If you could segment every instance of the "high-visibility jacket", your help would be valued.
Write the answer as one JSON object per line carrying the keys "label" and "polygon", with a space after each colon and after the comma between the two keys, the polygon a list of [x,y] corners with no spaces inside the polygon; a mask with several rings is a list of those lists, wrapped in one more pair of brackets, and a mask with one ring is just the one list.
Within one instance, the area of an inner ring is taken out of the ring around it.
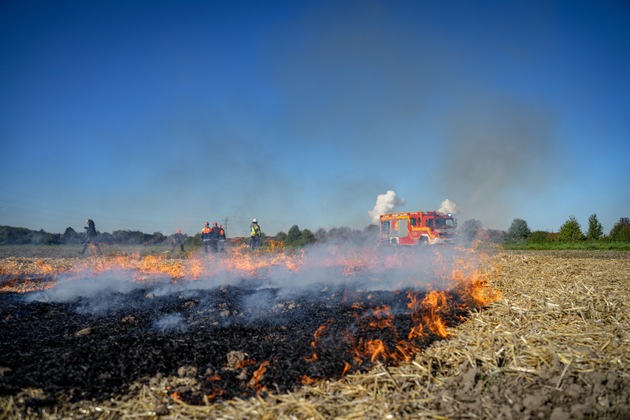
{"label": "high-visibility jacket", "polygon": [[206,226],[201,232],[201,236],[202,240],[208,239],[209,240],[210,238],[211,230],[210,228]]}
{"label": "high-visibility jacket", "polygon": [[258,224],[253,224],[250,226],[251,230],[250,236],[254,237],[255,236],[260,236],[261,234],[261,230]]}

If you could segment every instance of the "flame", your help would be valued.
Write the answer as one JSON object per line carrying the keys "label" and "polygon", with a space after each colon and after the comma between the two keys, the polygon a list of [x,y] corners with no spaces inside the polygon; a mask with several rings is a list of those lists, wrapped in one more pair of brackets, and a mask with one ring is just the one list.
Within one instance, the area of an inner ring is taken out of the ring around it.
{"label": "flame", "polygon": [[387,346],[382,340],[377,339],[375,340],[369,340],[363,344],[364,350],[363,354],[369,355],[372,362],[376,361],[377,359],[386,360],[388,357],[389,352]]}
{"label": "flame", "polygon": [[455,288],[462,296],[471,298],[476,306],[482,307],[488,305],[501,299],[502,294],[499,290],[493,289],[490,285],[489,276],[481,271],[479,267],[481,265],[499,270],[501,268],[488,263],[489,255],[476,253],[476,250],[477,249],[472,249],[469,253],[475,253],[477,258],[470,258],[465,255],[455,259],[450,275],[455,283]]}
{"label": "flame", "polygon": [[127,272],[131,281],[146,284],[167,278],[176,283],[185,279],[192,281],[216,276],[222,271],[231,272],[237,275],[256,277],[263,271],[271,267],[285,267],[288,271],[296,272],[300,270],[304,259],[304,251],[290,253],[279,251],[275,252],[253,253],[244,245],[228,249],[224,256],[207,255],[205,259],[200,256],[192,255],[185,260],[179,259],[169,259],[161,255],[153,255],[141,256],[136,253],[131,254],[96,257],[78,261],[73,261],[72,265],[55,267],[49,260],[5,259],[0,267],[0,292],[14,292],[23,293],[42,290],[53,287],[57,283],[92,277],[107,272]]}
{"label": "flame", "polygon": [[260,384],[269,365],[269,361],[265,361],[263,362],[262,362],[258,369],[254,372],[248,384],[248,387],[260,390],[264,390],[264,387],[260,388]]}
{"label": "flame", "polygon": [[[323,336],[330,327],[335,320],[329,319],[327,323],[323,325],[319,326],[313,335],[315,339],[311,343],[311,348],[315,349]],[[318,359],[315,350],[311,356],[305,358],[307,361],[312,362]]]}
{"label": "flame", "polygon": [[391,309],[388,305],[383,305],[382,307],[378,307],[373,310],[373,314],[376,319],[370,322],[369,326],[381,329],[388,328],[392,328],[392,323],[394,319]]}
{"label": "flame", "polygon": [[311,385],[317,382],[318,381],[306,375],[302,375],[300,378],[300,383],[304,385]]}
{"label": "flame", "polygon": [[203,398],[206,403],[211,399],[224,395],[227,391],[215,385],[215,383],[223,379],[219,374],[216,374],[206,379],[206,384],[208,384],[210,388],[210,392],[208,393],[206,392]]}
{"label": "flame", "polygon": [[[355,315],[357,324],[343,332],[340,340],[335,345],[349,344],[353,361],[359,366],[366,360],[373,362],[395,363],[412,360],[415,354],[420,351],[423,341],[432,335],[442,338],[449,338],[452,334],[448,329],[449,321],[463,321],[462,316],[454,313],[454,309],[463,310],[487,305],[501,298],[501,292],[491,287],[489,273],[483,271],[480,267],[488,266],[495,268],[488,257],[476,249],[442,253],[435,249],[422,255],[423,260],[418,260],[418,271],[423,273],[435,281],[436,285],[431,286],[426,284],[421,288],[407,292],[407,313],[401,316],[409,316],[411,324],[406,331],[398,331],[394,323],[396,319],[390,306],[384,305],[366,309],[366,302],[356,302],[351,304],[352,308],[363,315]],[[378,273],[404,266],[405,262],[417,256],[411,253],[398,252],[379,259],[371,255],[366,258],[361,258],[348,266],[348,271],[356,271],[359,267]],[[317,350],[321,348],[324,335],[329,331],[334,320],[329,320],[326,324],[319,327],[315,333],[311,345],[314,351],[308,360],[315,362],[318,361]],[[351,369],[347,361],[343,371],[343,376]],[[421,263],[429,261],[424,267],[420,267]],[[332,340],[329,336],[326,340],[329,344]]]}
{"label": "flame", "polygon": [[347,362],[345,362],[344,368],[341,375],[342,377],[346,375],[346,373],[350,371],[351,367],[351,365]]}
{"label": "flame", "polygon": [[445,309],[448,307],[448,300],[444,292],[430,291],[425,297],[422,302],[422,306],[425,311],[425,315],[423,315],[423,319],[430,331],[443,338],[447,338],[450,334],[446,329],[446,325],[440,314]]}

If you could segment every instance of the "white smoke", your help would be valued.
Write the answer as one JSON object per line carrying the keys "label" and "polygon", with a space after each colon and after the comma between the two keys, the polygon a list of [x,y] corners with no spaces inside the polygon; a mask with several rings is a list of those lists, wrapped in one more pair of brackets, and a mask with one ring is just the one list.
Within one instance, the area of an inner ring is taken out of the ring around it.
{"label": "white smoke", "polygon": [[187,328],[184,318],[181,314],[176,313],[165,315],[153,322],[153,327],[160,332],[172,331],[181,332],[186,332]]}
{"label": "white smoke", "polygon": [[458,210],[456,204],[451,201],[447,198],[442,202],[440,207],[438,211],[440,213],[449,214],[449,213],[454,215],[457,214]]}
{"label": "white smoke", "polygon": [[368,213],[372,219],[372,224],[377,225],[379,222],[381,214],[382,215],[390,212],[397,206],[406,204],[404,200],[397,197],[396,192],[392,190],[388,190],[385,194],[378,194],[375,205],[372,211],[368,211]]}

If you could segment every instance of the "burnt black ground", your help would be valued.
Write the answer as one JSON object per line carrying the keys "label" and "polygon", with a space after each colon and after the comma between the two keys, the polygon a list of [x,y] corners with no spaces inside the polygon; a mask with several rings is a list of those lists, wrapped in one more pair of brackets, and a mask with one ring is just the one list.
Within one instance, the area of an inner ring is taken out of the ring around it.
{"label": "burnt black ground", "polygon": [[[282,297],[277,289],[258,290],[246,287],[224,287],[207,290],[184,290],[160,296],[154,289],[143,288],[107,296],[108,310],[91,311],[101,303],[83,298],[70,302],[29,301],[29,294],[0,293],[0,395],[16,395],[23,388],[42,388],[45,396],[26,402],[32,405],[53,405],[61,402],[91,399],[99,401],[124,393],[132,381],[148,381],[156,375],[182,375],[182,369],[195,379],[194,385],[175,390],[184,401],[201,405],[204,395],[214,399],[245,397],[269,391],[281,392],[299,387],[304,376],[313,379],[340,378],[347,362],[354,371],[367,369],[374,364],[368,357],[357,358],[352,351],[357,344],[372,339],[381,339],[392,348],[398,339],[404,339],[412,324],[406,292],[372,291],[357,291],[346,288],[323,288],[310,294]],[[370,327],[369,322],[380,319],[373,309],[389,305],[394,315],[391,327],[382,328]],[[446,315],[450,326],[463,321],[465,311],[452,304]],[[237,366],[227,364],[227,354],[241,351],[246,360]],[[430,335],[413,344],[423,349],[438,337]],[[327,326],[323,336],[313,345],[315,331],[322,325]],[[376,360],[386,364],[396,362],[385,360]],[[258,381],[254,373],[263,373]]]}

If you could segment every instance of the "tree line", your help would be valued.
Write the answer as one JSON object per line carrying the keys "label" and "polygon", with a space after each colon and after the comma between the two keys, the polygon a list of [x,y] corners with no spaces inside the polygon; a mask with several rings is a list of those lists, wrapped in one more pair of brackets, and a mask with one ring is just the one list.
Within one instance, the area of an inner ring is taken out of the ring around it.
{"label": "tree line", "polygon": [[[77,232],[69,226],[62,234],[46,232],[42,229],[38,231],[19,227],[0,226],[0,245],[36,245],[40,244],[51,245],[74,244],[82,244],[86,238],[86,232]],[[168,237],[159,232],[148,234],[139,231],[119,230],[111,233],[105,232],[98,232],[98,239],[99,243],[112,244],[147,245],[161,244],[167,241]]]}
{"label": "tree line", "polygon": [[[346,227],[332,228],[328,230],[321,228],[314,232],[308,229],[300,229],[297,225],[293,225],[287,233],[281,232],[271,237],[263,233],[263,240],[269,239],[289,247],[300,247],[317,242],[338,241],[359,243],[376,238],[378,226],[369,226],[362,230],[353,229]],[[48,233],[42,229],[38,231],[19,227],[0,226],[0,245],[47,245],[82,244],[86,238],[86,232],[79,233],[69,226],[63,233]],[[149,234],[138,231],[118,230],[111,233],[105,232],[98,232],[98,239],[99,243],[114,245],[158,245],[168,243],[169,237],[159,232]],[[186,237],[186,245],[202,246],[202,236],[198,233],[191,237]],[[233,241],[245,238],[232,238]]]}
{"label": "tree line", "polygon": [[476,240],[481,240],[486,242],[499,243],[510,245],[565,243],[596,242],[630,242],[630,218],[620,218],[607,235],[604,231],[602,225],[599,221],[596,214],[592,214],[588,220],[588,226],[584,232],[576,217],[571,216],[560,226],[558,232],[541,231],[531,231],[526,221],[519,218],[514,219],[507,231],[485,230],[478,220],[467,220],[460,227],[459,235],[463,242],[472,242]]}
{"label": "tree line", "polygon": [[[608,234],[604,234],[603,227],[594,213],[589,217],[587,229],[583,231],[581,226],[575,217],[571,216],[562,224],[557,232],[540,231],[531,231],[526,221],[520,218],[514,219],[507,231],[489,229],[485,229],[480,221],[473,219],[464,221],[458,228],[458,238],[465,245],[478,240],[487,243],[514,245],[558,243],[576,243],[590,241],[630,242],[630,218],[620,218]],[[271,238],[263,232],[263,240],[270,239],[287,247],[300,247],[315,243],[323,243],[338,242],[360,244],[368,243],[375,240],[379,230],[378,226],[371,225],[361,229],[354,229],[347,227],[321,228],[314,232],[308,229],[300,229],[298,225],[293,225],[288,232],[280,232]],[[38,231],[18,227],[0,226],[0,245],[11,245],[44,244],[48,245],[79,244],[84,242],[86,234],[77,232],[70,227],[60,234],[46,232],[42,229]],[[115,245],[158,245],[167,243],[169,237],[159,232],[149,234],[138,231],[118,230],[111,233],[99,232],[98,239],[100,243]],[[202,242],[199,232],[195,236],[185,238],[187,245],[201,246]]]}

